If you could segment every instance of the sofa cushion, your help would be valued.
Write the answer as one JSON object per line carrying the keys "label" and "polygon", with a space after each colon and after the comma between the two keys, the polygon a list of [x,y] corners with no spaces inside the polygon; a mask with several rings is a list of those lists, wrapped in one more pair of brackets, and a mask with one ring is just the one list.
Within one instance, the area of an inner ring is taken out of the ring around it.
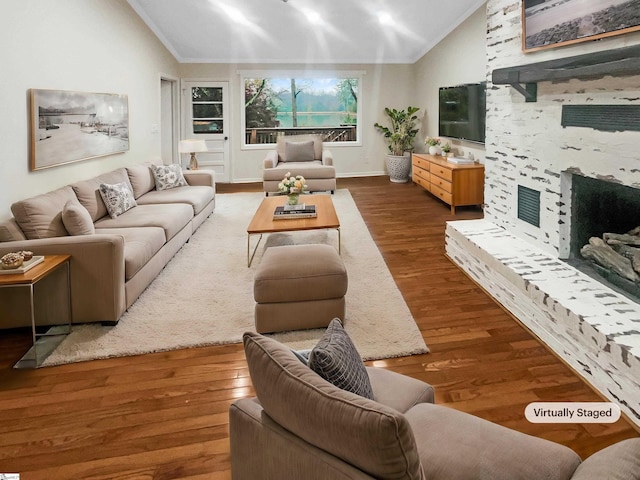
{"label": "sofa cushion", "polygon": [[25,235],[27,239],[51,238],[54,237],[69,236],[62,221],[62,211],[68,200],[77,200],[73,190],[69,185],[56,190],[14,203],[11,207],[12,212],[16,221]]}
{"label": "sofa cushion", "polygon": [[139,165],[125,168],[127,172],[134,196],[136,200],[143,195],[155,189],[155,180],[149,164],[144,165]]}
{"label": "sofa cushion", "polygon": [[76,195],[79,202],[86,208],[94,222],[108,214],[107,209],[100,193],[99,188],[100,184],[115,184],[124,182],[128,184],[131,189],[127,172],[125,168],[122,168],[106,173],[90,179],[74,183],[71,186]]}
{"label": "sofa cushion", "polygon": [[10,219],[0,222],[0,242],[5,242],[14,241],[25,240],[26,238],[24,234],[16,222],[15,218],[10,218]]}
{"label": "sofa cushion", "polygon": [[325,332],[310,354],[308,366],[323,378],[340,388],[373,400],[373,394],[370,381],[363,361],[352,341],[338,319],[333,319]]}
{"label": "sofa cushion", "polygon": [[316,160],[308,162],[279,162],[277,166],[273,168],[268,168],[263,170],[263,180],[268,181],[281,181],[286,173],[289,172],[294,176],[301,175],[308,181],[314,179],[335,179],[336,175],[335,167],[323,165],[321,161]]}
{"label": "sofa cushion", "polygon": [[156,190],[160,191],[188,185],[183,175],[181,166],[176,164],[171,165],[164,165],[160,166],[152,165],[150,167],[155,180]]}
{"label": "sofa cushion", "polygon": [[278,137],[276,145],[276,150],[280,162],[292,161],[287,158],[286,151],[286,142],[305,142],[310,140],[313,141],[314,151],[314,160],[322,160],[323,142],[323,136],[320,134],[304,134],[300,135],[287,135]]}
{"label": "sofa cushion", "polygon": [[546,440],[528,435],[451,408],[427,403],[420,403],[407,411],[405,415],[410,424],[414,434],[426,478],[452,478],[452,471],[456,480],[473,480],[480,479],[503,480],[529,479],[568,480],[581,462],[579,456],[568,447]]}
{"label": "sofa cushion", "polygon": [[111,218],[115,218],[129,210],[137,205],[130,188],[125,182],[115,184],[107,184],[103,183],[99,187],[100,194],[104,202],[108,212]]}
{"label": "sofa cushion", "polygon": [[306,142],[285,142],[285,154],[286,162],[299,162],[314,161],[314,142],[311,140]]}
{"label": "sofa cushion", "polygon": [[95,222],[96,230],[100,228],[120,228],[143,227],[162,227],[165,233],[166,241],[170,240],[186,226],[188,225],[193,217],[193,209],[188,204],[163,204],[161,205],[140,205],[128,211],[114,219],[107,216]]}
{"label": "sofa cushion", "polygon": [[633,438],[631,439],[623,440],[595,453],[590,456],[578,467],[571,480],[598,480],[602,479],[613,480],[640,480],[640,438]]}
{"label": "sofa cushion", "polygon": [[258,398],[267,415],[283,427],[307,442],[359,468],[375,478],[388,479],[393,478],[424,479],[411,427],[402,414],[395,410],[355,394],[342,390],[323,379],[297,359],[289,348],[272,339],[253,332],[246,332],[244,336],[245,352],[252,382]]}
{"label": "sofa cushion", "polygon": [[179,187],[161,191],[155,190],[150,191],[141,197],[137,199],[138,205],[151,204],[169,204],[182,203],[190,205],[193,209],[194,215],[198,215],[214,198],[215,192],[213,187],[203,186],[188,186],[186,187]]}
{"label": "sofa cushion", "polygon": [[144,267],[163,246],[166,243],[164,231],[161,227],[142,227],[140,228],[132,227],[130,228],[97,229],[95,233],[120,235],[124,238],[125,282],[134,277],[142,267]]}
{"label": "sofa cushion", "polygon": [[89,213],[77,200],[70,200],[64,205],[62,212],[62,220],[66,230],[69,234],[74,236],[79,235],[90,235],[95,233],[95,230],[93,222]]}

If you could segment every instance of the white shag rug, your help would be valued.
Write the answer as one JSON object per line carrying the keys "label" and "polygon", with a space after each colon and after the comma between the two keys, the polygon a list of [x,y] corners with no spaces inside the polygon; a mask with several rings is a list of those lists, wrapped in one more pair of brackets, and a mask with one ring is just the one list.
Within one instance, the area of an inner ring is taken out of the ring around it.
{"label": "white shag rug", "polygon": [[[114,327],[105,327],[98,324],[74,326],[71,333],[43,363],[47,366],[104,358],[133,355],[192,347],[242,342],[243,332],[254,330],[253,277],[265,248],[274,245],[301,243],[327,243],[337,247],[338,235],[336,230],[324,230],[265,235],[250,268],[247,267],[247,226],[264,196],[260,193],[217,194],[215,211],[200,227]],[[348,272],[345,327],[363,358],[369,360],[427,353],[428,349],[417,326],[363,220],[348,190],[336,190],[333,200],[341,225],[341,255]],[[325,329],[276,333],[269,335],[295,349],[310,349],[316,344]],[[253,236],[251,246],[256,244],[258,236]]]}

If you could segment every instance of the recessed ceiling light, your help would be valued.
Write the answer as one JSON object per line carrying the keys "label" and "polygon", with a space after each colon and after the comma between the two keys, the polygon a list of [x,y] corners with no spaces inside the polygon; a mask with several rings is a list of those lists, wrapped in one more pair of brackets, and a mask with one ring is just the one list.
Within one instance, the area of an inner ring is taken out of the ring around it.
{"label": "recessed ceiling light", "polygon": [[378,15],[378,19],[380,24],[385,25],[389,25],[393,23],[393,22],[392,18],[390,14],[386,12],[379,12]]}
{"label": "recessed ceiling light", "polygon": [[306,17],[309,22],[314,24],[318,24],[322,22],[321,16],[315,11],[311,10],[306,10],[305,13]]}
{"label": "recessed ceiling light", "polygon": [[220,7],[234,22],[245,25],[250,25],[249,21],[243,13],[239,10],[233,7],[226,5],[220,5]]}

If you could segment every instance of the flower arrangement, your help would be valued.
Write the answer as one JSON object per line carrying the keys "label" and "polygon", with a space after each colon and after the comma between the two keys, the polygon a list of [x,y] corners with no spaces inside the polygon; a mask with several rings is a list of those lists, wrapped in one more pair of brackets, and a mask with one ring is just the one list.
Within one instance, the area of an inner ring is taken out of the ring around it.
{"label": "flower arrangement", "polygon": [[278,185],[278,191],[286,195],[299,194],[303,193],[305,188],[307,188],[306,181],[304,177],[300,175],[296,176],[291,176],[291,172],[287,172],[285,176],[282,181]]}
{"label": "flower arrangement", "polygon": [[432,146],[436,146],[440,145],[441,141],[439,138],[433,137],[426,137],[425,141],[425,145]]}

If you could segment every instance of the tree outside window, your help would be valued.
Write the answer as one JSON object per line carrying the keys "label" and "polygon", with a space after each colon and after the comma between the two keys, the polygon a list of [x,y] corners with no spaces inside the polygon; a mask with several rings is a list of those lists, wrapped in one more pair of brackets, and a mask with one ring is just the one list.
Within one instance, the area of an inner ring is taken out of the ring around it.
{"label": "tree outside window", "polygon": [[246,145],[275,143],[279,135],[289,135],[313,133],[322,134],[325,142],[355,142],[358,138],[357,130],[359,78],[296,78],[276,77],[254,78],[244,78]]}

